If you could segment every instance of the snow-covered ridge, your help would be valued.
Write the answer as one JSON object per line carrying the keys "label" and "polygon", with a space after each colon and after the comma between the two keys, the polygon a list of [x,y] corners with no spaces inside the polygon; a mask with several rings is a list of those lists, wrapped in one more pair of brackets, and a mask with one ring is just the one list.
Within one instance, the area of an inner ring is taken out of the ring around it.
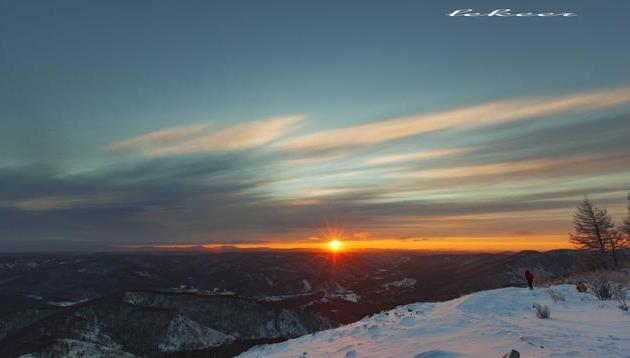
{"label": "snow-covered ridge", "polygon": [[[475,357],[500,357],[514,349],[520,352],[521,357],[630,357],[630,313],[622,311],[611,301],[599,301],[587,294],[579,294],[573,285],[559,285],[554,288],[567,298],[565,302],[553,303],[546,289],[508,288],[479,292],[446,302],[436,303],[419,303],[402,306],[390,311],[374,315],[352,324],[290,340],[282,343],[257,347],[240,355],[241,358],[264,357],[414,357],[418,358]],[[537,319],[532,310],[533,303],[548,305],[551,311],[551,319]]]}

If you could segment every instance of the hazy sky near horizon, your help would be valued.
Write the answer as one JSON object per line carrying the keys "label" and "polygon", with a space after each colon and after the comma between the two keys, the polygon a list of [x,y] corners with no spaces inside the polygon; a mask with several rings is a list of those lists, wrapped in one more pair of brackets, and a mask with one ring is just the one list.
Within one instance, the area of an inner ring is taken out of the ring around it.
{"label": "hazy sky near horizon", "polygon": [[[586,195],[620,219],[625,214],[630,183],[630,20],[630,1],[614,1],[236,1],[0,1],[0,250],[76,250],[151,244],[319,242],[327,226],[341,227],[347,239],[445,247],[450,243],[515,242],[515,247],[564,247],[574,205]],[[452,18],[444,15],[462,7],[485,12],[502,7],[521,12],[576,12],[576,17],[526,18]]]}

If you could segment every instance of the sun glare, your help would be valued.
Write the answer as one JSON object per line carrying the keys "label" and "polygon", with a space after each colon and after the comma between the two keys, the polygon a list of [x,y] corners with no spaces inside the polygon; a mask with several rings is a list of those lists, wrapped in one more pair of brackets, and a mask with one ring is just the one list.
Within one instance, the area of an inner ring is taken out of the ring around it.
{"label": "sun glare", "polygon": [[342,242],[338,240],[331,240],[328,244],[329,249],[333,251],[337,251],[341,249],[342,245]]}

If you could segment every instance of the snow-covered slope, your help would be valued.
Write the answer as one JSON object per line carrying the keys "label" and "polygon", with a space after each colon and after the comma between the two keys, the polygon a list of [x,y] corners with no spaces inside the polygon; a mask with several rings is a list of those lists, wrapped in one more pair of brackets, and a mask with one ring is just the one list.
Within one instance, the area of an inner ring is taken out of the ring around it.
{"label": "snow-covered slope", "polygon": [[[377,314],[352,324],[279,343],[255,348],[242,354],[240,358],[265,357],[406,357],[424,358],[433,357],[500,357],[514,349],[520,352],[521,357],[630,357],[630,314],[621,310],[611,301],[601,302],[586,294],[579,294],[572,285],[561,285],[554,288],[566,297],[566,301],[553,304],[546,289],[507,288],[480,292],[442,303],[420,303],[402,306],[390,311]],[[551,319],[537,319],[531,307],[535,302],[550,306]]]}

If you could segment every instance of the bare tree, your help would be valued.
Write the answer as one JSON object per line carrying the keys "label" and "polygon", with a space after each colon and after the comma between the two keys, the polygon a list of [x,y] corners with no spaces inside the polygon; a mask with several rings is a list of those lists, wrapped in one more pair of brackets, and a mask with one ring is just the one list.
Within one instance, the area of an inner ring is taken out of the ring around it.
{"label": "bare tree", "polygon": [[611,217],[605,209],[600,209],[594,206],[588,199],[584,199],[577,207],[573,218],[574,232],[569,234],[570,242],[579,248],[594,250],[598,250],[603,254],[605,254],[609,245],[609,238],[614,228],[614,224]]}
{"label": "bare tree", "polygon": [[626,235],[621,228],[614,228],[607,237],[606,240],[608,248],[610,248],[610,252],[612,257],[615,268],[618,268],[617,250],[628,247],[630,243]]}

